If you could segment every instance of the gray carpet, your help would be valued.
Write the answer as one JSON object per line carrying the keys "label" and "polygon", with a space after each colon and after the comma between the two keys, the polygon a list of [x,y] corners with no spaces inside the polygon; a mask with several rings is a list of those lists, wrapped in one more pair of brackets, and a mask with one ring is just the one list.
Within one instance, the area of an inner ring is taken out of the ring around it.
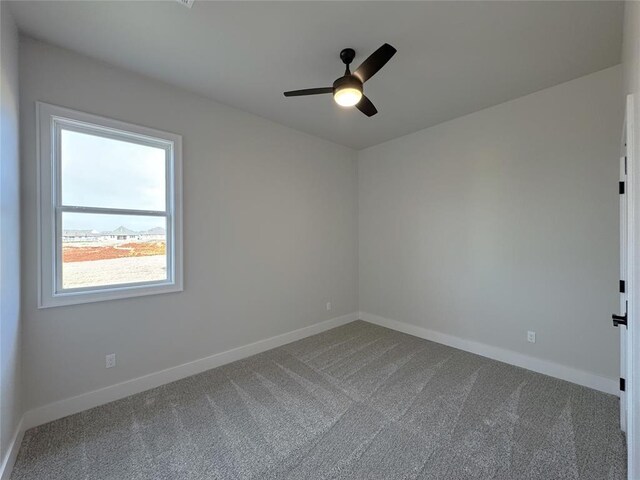
{"label": "gray carpet", "polygon": [[25,436],[11,480],[40,479],[136,479],[462,479],[623,479],[626,475],[625,441],[618,427],[618,398],[599,392],[359,321],[186,379],[32,429]]}

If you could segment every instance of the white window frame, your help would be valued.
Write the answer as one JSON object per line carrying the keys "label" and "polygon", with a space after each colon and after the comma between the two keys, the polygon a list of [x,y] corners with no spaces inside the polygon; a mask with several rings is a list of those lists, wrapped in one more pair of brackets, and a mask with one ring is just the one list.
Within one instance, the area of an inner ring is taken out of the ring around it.
{"label": "white window frame", "polygon": [[[182,291],[183,287],[182,222],[182,136],[81,112],[36,101],[38,185],[38,308],[44,308]],[[62,289],[62,233],[61,218],[63,212],[75,212],[159,216],[166,217],[167,280],[142,282],[70,289]],[[164,149],[166,153],[166,211],[162,211],[66,206],[61,204],[60,132],[62,128],[117,139]]]}

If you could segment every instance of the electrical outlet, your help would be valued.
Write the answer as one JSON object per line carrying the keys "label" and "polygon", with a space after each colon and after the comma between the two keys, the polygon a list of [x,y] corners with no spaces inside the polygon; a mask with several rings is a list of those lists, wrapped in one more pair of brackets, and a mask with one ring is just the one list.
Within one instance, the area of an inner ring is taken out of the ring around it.
{"label": "electrical outlet", "polygon": [[326,306],[326,310],[329,311],[331,311],[332,307],[331,302],[327,302]]}
{"label": "electrical outlet", "polygon": [[106,368],[112,368],[116,366],[116,357],[115,353],[111,353],[113,354],[107,354],[105,358],[106,364]]}
{"label": "electrical outlet", "polygon": [[533,331],[528,331],[527,334],[527,341],[531,343],[536,343],[536,333]]}

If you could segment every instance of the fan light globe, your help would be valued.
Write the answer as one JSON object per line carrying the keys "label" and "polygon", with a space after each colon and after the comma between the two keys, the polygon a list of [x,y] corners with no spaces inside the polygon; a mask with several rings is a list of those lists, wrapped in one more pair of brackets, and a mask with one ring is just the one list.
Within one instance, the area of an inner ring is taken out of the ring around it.
{"label": "fan light globe", "polygon": [[356,88],[350,87],[344,87],[346,88],[338,89],[334,94],[334,99],[337,104],[344,107],[350,107],[355,105],[359,102],[362,97],[362,91]]}

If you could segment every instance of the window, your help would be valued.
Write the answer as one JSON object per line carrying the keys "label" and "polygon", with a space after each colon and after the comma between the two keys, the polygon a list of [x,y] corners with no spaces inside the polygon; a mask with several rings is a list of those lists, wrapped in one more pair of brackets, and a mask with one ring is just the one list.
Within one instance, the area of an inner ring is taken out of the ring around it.
{"label": "window", "polygon": [[38,102],[39,219],[40,223],[39,236],[39,308],[177,291],[182,290],[181,167],[181,136],[161,132]]}

